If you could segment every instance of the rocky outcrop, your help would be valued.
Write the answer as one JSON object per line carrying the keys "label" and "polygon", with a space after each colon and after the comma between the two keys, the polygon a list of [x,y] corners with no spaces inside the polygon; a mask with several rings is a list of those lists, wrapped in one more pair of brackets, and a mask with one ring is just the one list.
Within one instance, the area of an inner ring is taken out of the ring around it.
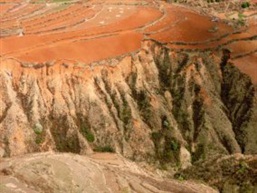
{"label": "rocky outcrop", "polygon": [[166,193],[170,192],[177,193],[216,193],[217,191],[205,185],[191,182],[180,182],[173,180],[161,178],[157,174],[146,172],[144,169],[133,162],[127,160],[118,155],[112,154],[95,154],[89,157],[69,154],[40,153],[42,154],[34,154],[8,159],[0,163],[1,192],[9,193],[16,192],[26,192],[31,193],[40,192],[57,193],[68,192],[72,193],[79,192],[104,193],[102,192],[119,193],[127,192],[136,193],[140,192],[149,193]]}
{"label": "rocky outcrop", "polygon": [[140,51],[113,59],[102,61],[88,65],[81,63],[75,65],[66,61],[38,64],[20,63],[11,59],[2,61],[0,75],[0,137],[0,145],[4,156],[12,156],[32,152],[53,150],[61,152],[71,152],[85,154],[93,151],[114,151],[134,160],[143,160],[160,164],[187,167],[192,162],[205,159],[217,154],[246,153],[257,153],[256,137],[254,133],[256,122],[256,102],[254,88],[249,78],[231,64],[222,60],[222,54],[218,55],[210,52],[175,52],[158,43],[151,41],[144,41]]}

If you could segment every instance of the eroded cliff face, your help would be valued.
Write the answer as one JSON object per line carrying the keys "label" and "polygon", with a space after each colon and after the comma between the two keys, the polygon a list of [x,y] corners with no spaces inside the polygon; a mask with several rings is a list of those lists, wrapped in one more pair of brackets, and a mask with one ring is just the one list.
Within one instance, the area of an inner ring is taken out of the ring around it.
{"label": "eroded cliff face", "polygon": [[205,159],[217,154],[246,153],[257,153],[256,128],[256,93],[250,79],[225,59],[221,53],[201,52],[175,52],[155,42],[149,41],[143,41],[142,49],[137,52],[120,57],[86,65],[81,63],[72,64],[68,61],[58,61],[41,64],[22,64],[11,59],[1,61],[0,78],[0,144],[2,156],[12,156],[26,153],[51,150],[84,154],[94,151],[114,151],[134,160],[154,161],[163,164],[179,165],[185,167],[196,161]]}

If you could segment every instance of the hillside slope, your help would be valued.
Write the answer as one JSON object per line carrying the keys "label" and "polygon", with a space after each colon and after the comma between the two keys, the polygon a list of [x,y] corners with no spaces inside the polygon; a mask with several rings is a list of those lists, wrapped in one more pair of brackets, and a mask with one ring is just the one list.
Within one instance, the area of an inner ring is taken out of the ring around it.
{"label": "hillside slope", "polygon": [[30,67],[11,61],[4,63],[1,68],[1,105],[2,109],[1,126],[2,139],[6,155],[10,156],[30,152],[54,149],[60,151],[68,151],[78,153],[85,153],[93,149],[100,149],[107,146],[127,157],[134,159],[151,159],[157,156],[159,160],[174,162],[180,153],[186,156],[185,160],[189,161],[192,154],[193,161],[219,153],[224,154],[241,152],[246,153],[256,153],[256,138],[254,130],[256,126],[256,93],[249,77],[243,74],[223,57],[217,57],[209,52],[181,53],[172,52],[167,48],[150,41],[145,41],[142,50],[137,53],[123,57],[119,60],[104,61],[95,66],[88,67],[70,65],[66,63],[51,65],[44,64]]}
{"label": "hillside slope", "polygon": [[[189,8],[183,5],[165,3],[161,1],[139,0],[117,1],[92,0],[69,3],[48,3],[16,1],[12,3],[5,1],[0,4],[1,11],[0,20],[1,24],[0,53],[0,157],[12,157],[30,153],[51,151],[68,152],[85,155],[94,152],[114,152],[133,161],[142,161],[167,170],[182,170],[183,175],[192,170],[201,175],[201,171],[194,170],[194,166],[225,156],[241,153],[247,155],[257,153],[257,114],[256,69],[257,33],[256,10],[248,10],[244,25],[239,18],[226,19],[218,14],[214,16],[195,8]],[[254,180],[252,186],[256,185]]]}

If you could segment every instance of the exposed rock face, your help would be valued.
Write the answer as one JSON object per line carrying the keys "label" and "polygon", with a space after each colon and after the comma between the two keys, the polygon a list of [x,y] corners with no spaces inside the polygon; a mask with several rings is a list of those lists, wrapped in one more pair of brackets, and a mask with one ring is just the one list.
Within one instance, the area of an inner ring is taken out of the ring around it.
{"label": "exposed rock face", "polygon": [[93,150],[102,151],[115,151],[131,159],[152,161],[157,159],[162,163],[183,163],[184,166],[189,164],[191,159],[194,162],[201,159],[205,159],[215,154],[246,153],[257,153],[256,131],[256,101],[254,87],[249,78],[220,56],[216,56],[208,52],[176,53],[163,46],[151,41],[144,41],[142,50],[133,54],[126,55],[118,60],[114,59],[95,63],[90,66],[75,66],[66,62],[61,63],[33,65],[30,67],[12,60],[6,60],[1,68],[0,77],[0,99],[1,107],[0,112],[1,146],[5,151],[5,156],[10,156],[39,151],[46,151],[51,149],[62,152],[71,152],[84,154]]}
{"label": "exposed rock face", "polygon": [[136,193],[140,192],[145,193],[214,193],[218,192],[204,185],[191,182],[179,182],[172,180],[162,179],[156,175],[147,173],[146,171],[134,163],[114,154],[97,154],[90,157],[82,156],[71,154],[56,154],[46,153],[44,154],[35,154],[23,156],[23,157],[8,159],[0,163],[0,174],[1,182],[0,191],[6,193],[21,192],[34,193],[38,192],[57,193],[69,192],[72,193],[79,192],[102,193],[106,192],[113,193],[123,193],[127,192]]}

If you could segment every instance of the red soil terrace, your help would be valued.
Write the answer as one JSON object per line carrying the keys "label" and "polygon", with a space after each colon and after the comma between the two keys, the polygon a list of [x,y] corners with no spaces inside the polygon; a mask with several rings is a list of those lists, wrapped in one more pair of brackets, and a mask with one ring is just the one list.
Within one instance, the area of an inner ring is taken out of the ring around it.
{"label": "red soil terrace", "polygon": [[[98,0],[84,1],[72,3],[36,3],[29,3],[21,0],[11,1],[4,0],[0,6],[0,58],[2,62],[10,58],[22,62],[40,63],[41,62],[51,62],[59,60],[69,60],[75,63],[80,62],[87,64],[97,61],[112,58],[136,51],[141,48],[141,42],[148,39],[162,43],[171,49],[192,51],[199,50],[211,50],[216,51],[220,48],[225,47],[231,49],[232,53],[232,58],[241,70],[253,77],[256,82],[256,73],[248,69],[257,69],[256,55],[257,47],[257,25],[256,12],[250,13],[251,21],[250,26],[239,29],[236,29],[229,25],[224,20],[213,21],[212,16],[200,14],[198,11],[174,4],[167,4],[163,2],[155,0],[128,0],[124,1],[116,0]],[[244,64],[239,63],[243,60]]]}

